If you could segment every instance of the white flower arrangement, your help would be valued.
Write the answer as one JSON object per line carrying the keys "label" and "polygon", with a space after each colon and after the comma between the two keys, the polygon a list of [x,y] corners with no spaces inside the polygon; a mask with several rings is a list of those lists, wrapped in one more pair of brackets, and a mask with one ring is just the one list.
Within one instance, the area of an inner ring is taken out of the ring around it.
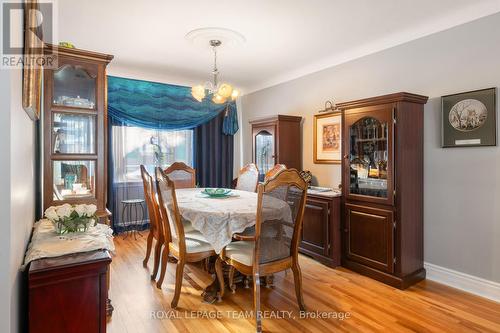
{"label": "white flower arrangement", "polygon": [[44,214],[46,218],[53,222],[57,233],[61,234],[82,231],[86,231],[90,223],[94,220],[94,226],[97,221],[96,213],[97,209],[96,205],[90,204],[91,205],[83,204],[76,205],[64,204],[59,206],[52,206],[47,208]]}

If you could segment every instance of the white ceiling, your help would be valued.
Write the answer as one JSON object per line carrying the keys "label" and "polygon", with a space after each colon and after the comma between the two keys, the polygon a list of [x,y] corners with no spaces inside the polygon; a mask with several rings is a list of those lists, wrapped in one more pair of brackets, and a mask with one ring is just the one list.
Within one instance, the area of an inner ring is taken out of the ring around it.
{"label": "white ceiling", "polygon": [[238,31],[246,37],[247,42],[242,46],[220,50],[219,65],[223,79],[243,89],[243,93],[248,93],[434,33],[500,11],[500,0],[277,0],[219,0],[215,1],[197,0],[105,0],[56,0],[58,13],[58,40],[73,42],[77,47],[116,55],[109,70],[140,77],[155,77],[171,83],[188,84],[209,79],[212,57],[210,49],[193,45],[184,38],[185,34],[194,29],[204,27],[222,27]]}

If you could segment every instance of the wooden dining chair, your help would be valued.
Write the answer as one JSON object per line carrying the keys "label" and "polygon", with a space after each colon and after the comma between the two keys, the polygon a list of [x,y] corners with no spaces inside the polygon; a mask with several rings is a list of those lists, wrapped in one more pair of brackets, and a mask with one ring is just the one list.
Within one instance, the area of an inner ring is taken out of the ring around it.
{"label": "wooden dining chair", "polygon": [[151,275],[151,279],[155,279],[158,271],[161,252],[161,248],[164,243],[164,235],[159,218],[159,209],[156,198],[156,193],[152,176],[149,174],[144,165],[141,165],[140,167],[144,190],[144,196],[148,211],[150,223],[150,230],[147,239],[146,257],[143,261],[143,266],[146,267],[149,260],[153,242],[153,239],[156,240],[154,255],[154,261],[153,272]]}
{"label": "wooden dining chair", "polygon": [[237,190],[252,192],[256,192],[258,181],[259,172],[257,166],[251,163],[244,166],[239,172],[235,188]]}
{"label": "wooden dining chair", "polygon": [[[221,273],[223,261],[245,275],[251,275],[253,280],[254,296],[254,312],[256,316],[256,324],[257,332],[262,332],[260,305],[260,277],[270,275],[291,268],[294,277],[296,297],[301,311],[305,311],[305,306],[302,294],[302,281],[298,258],[298,250],[307,192],[307,185],[296,169],[289,169],[281,171],[263,184],[258,185],[258,200],[255,230],[255,235],[233,235],[238,241],[230,243],[221,253],[216,262],[216,271]],[[225,290],[222,274],[216,274],[221,288],[220,294],[222,298]],[[286,201],[281,200],[282,189],[286,189],[287,195]]]}
{"label": "wooden dining chair", "polygon": [[203,260],[216,254],[212,247],[200,232],[194,229],[186,233],[178,208],[175,190],[177,185],[167,176],[161,168],[156,168],[156,179],[161,218],[165,239],[168,239],[162,253],[161,262],[161,270],[159,279],[157,282],[157,288],[161,288],[165,275],[169,255],[177,259],[176,275],[174,296],[171,303],[171,308],[176,308],[179,300],[183,277],[184,265],[190,262],[198,262]]}
{"label": "wooden dining chair", "polygon": [[195,169],[194,169],[182,162],[175,162],[163,171],[169,178],[169,179],[173,181],[177,189],[186,188],[192,188],[196,187],[196,173]]}
{"label": "wooden dining chair", "polygon": [[268,171],[266,172],[264,180],[265,181],[271,178],[277,174],[279,172],[287,169],[286,165],[282,164],[276,164],[275,166]]}

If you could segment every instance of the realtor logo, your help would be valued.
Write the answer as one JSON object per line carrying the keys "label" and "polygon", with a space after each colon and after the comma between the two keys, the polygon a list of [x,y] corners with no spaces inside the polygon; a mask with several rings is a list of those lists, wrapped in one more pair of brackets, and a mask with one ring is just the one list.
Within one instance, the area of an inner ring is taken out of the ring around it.
{"label": "realtor logo", "polygon": [[4,69],[15,68],[23,68],[37,67],[54,68],[55,64],[55,58],[50,55],[44,54],[44,47],[45,43],[52,43],[53,39],[53,3],[33,1],[25,1],[6,2],[2,4],[2,11],[1,15],[2,19],[1,27],[2,31],[1,36],[2,40],[1,59],[0,68]]}

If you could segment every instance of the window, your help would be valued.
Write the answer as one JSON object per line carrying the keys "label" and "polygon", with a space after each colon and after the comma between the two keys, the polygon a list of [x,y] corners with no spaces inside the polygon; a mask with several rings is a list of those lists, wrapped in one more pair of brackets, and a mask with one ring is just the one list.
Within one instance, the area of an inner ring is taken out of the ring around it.
{"label": "window", "polygon": [[193,130],[185,130],[173,131],[150,129],[137,127],[121,126],[113,126],[113,137],[114,173],[114,182],[130,182],[141,181],[140,166],[143,163],[152,175],[156,166],[165,168],[177,161],[186,163],[188,165],[192,166],[193,162]]}

